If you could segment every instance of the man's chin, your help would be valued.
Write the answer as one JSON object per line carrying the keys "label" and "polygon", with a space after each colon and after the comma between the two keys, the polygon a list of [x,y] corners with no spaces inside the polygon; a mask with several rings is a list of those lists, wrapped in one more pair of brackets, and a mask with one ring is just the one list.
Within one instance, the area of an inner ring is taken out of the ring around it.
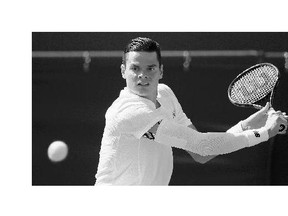
{"label": "man's chin", "polygon": [[138,86],[137,88],[133,89],[133,93],[134,92],[138,95],[147,95],[149,93],[149,89],[145,87],[142,87]]}
{"label": "man's chin", "polygon": [[141,97],[145,97],[145,99],[148,95],[142,92],[135,92],[135,94]]}
{"label": "man's chin", "polygon": [[130,91],[138,96],[148,99],[149,98],[151,98],[151,89],[145,88],[137,88],[135,89],[130,89]]}
{"label": "man's chin", "polygon": [[148,95],[148,91],[134,91],[132,92],[138,96],[146,98],[148,98],[149,94]]}

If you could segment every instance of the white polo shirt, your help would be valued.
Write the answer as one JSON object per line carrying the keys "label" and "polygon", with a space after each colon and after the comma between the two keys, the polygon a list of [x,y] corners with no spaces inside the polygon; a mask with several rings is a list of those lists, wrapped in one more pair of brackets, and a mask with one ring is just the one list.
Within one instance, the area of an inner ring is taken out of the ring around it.
{"label": "white polo shirt", "polygon": [[155,142],[151,134],[147,134],[148,130],[161,120],[166,119],[172,120],[179,124],[186,126],[190,125],[191,121],[187,117],[183,111],[177,99],[172,91],[167,85],[159,84],[158,89],[157,101],[160,103],[161,107],[157,108],[153,102],[147,99],[138,96],[130,92],[126,87],[121,91],[119,96],[108,109],[105,116],[106,120],[106,124],[102,140],[98,168],[96,176],[96,185],[168,185],[172,174],[173,166],[173,161],[172,148],[168,145],[166,145]]}

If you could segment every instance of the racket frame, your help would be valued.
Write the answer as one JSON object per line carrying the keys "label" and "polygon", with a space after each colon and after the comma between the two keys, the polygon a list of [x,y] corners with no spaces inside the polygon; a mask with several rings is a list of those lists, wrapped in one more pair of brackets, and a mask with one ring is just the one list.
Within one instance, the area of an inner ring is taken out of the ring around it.
{"label": "racket frame", "polygon": [[231,97],[231,90],[236,81],[237,81],[246,74],[250,72],[252,70],[260,67],[266,65],[275,69],[275,71],[277,71],[278,78],[272,90],[265,96],[259,100],[257,101],[260,101],[264,99],[270,94],[269,102],[271,108],[272,106],[274,95],[275,90],[279,82],[280,76],[280,74],[278,68],[274,65],[270,63],[260,63],[250,67],[239,74],[230,84],[227,91],[228,95],[228,97],[231,103],[239,107],[251,108],[260,109],[264,107],[262,106],[257,104],[249,103],[250,104],[239,103],[235,102]]}

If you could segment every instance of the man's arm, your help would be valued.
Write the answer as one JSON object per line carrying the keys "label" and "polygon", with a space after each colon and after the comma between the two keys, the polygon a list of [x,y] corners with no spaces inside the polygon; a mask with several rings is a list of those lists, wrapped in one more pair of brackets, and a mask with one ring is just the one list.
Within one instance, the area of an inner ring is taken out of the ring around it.
{"label": "man's arm", "polygon": [[[231,133],[239,133],[245,131],[243,130],[252,129],[256,129],[260,128],[264,126],[267,120],[268,115],[267,114],[267,113],[269,109],[269,103],[267,103],[265,107],[257,112],[253,114],[246,119],[240,122],[236,125],[231,128],[226,132]],[[209,161],[217,156],[218,155],[205,156],[201,156],[192,152],[188,151],[187,151],[192,157],[195,161],[203,164]],[[189,125],[189,127],[195,130],[196,130],[195,126],[193,125]]]}
{"label": "man's arm", "polygon": [[287,120],[283,119],[277,113],[273,113],[268,115],[267,122],[266,120],[265,126],[258,129],[252,130],[246,130],[240,133],[215,132],[201,133],[188,127],[178,124],[172,120],[167,119],[163,119],[158,127],[157,132],[155,137],[155,141],[173,147],[180,148],[186,150],[191,151],[198,154],[202,156],[226,154],[240,150],[247,147],[251,147],[268,140],[268,139],[277,135],[282,124],[287,128]]}
{"label": "man's arm", "polygon": [[[217,155],[202,156],[200,155],[187,150],[186,150],[196,162],[203,164],[206,163],[216,157]],[[159,124],[156,124],[148,131],[151,132],[154,134],[156,134]],[[188,127],[194,130],[196,130],[195,126],[192,124],[191,123]]]}
{"label": "man's arm", "polygon": [[216,132],[201,133],[189,127],[178,124],[172,120],[167,119],[163,119],[157,129],[155,141],[163,144],[193,152],[202,156],[213,156],[221,154],[227,154],[244,148],[253,146],[268,140],[268,139],[277,135],[279,131],[280,125],[283,124],[287,127],[287,120],[281,117],[276,113],[272,113],[267,115],[268,117],[265,126],[258,129],[252,130],[246,130],[240,133]]}
{"label": "man's arm", "polygon": [[[187,151],[194,160],[195,161],[199,163],[204,164],[216,157],[217,155],[202,156],[198,154],[194,153],[190,151]],[[187,127],[194,129],[195,130],[196,130],[195,126],[192,124]]]}

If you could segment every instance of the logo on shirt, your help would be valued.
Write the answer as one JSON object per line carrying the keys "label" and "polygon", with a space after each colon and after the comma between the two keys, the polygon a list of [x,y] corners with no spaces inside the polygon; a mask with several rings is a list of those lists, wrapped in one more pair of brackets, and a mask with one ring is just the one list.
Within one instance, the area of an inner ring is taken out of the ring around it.
{"label": "logo on shirt", "polygon": [[255,136],[255,137],[259,138],[260,136],[260,135],[257,131],[253,131],[253,132]]}
{"label": "logo on shirt", "polygon": [[176,112],[174,110],[172,114],[173,116],[173,120],[176,116]]}
{"label": "logo on shirt", "polygon": [[[149,131],[147,132],[142,136],[145,138],[147,138],[151,140],[155,140],[155,136],[156,134]],[[162,120],[161,120],[156,123],[159,125],[160,125]]]}
{"label": "logo on shirt", "polygon": [[155,134],[154,134],[151,132],[147,132],[142,136],[145,138],[147,138],[151,140],[155,140]]}

